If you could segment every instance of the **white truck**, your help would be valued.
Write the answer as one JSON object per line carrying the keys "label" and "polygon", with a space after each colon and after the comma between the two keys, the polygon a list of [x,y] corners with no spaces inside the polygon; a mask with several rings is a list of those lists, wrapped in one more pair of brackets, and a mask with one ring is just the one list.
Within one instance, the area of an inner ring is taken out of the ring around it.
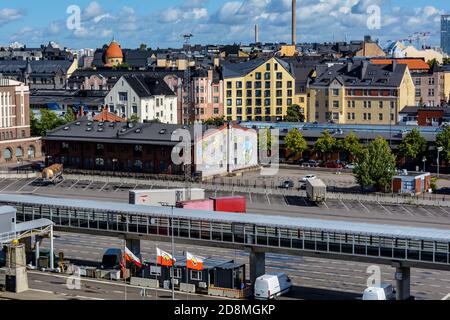
{"label": "white truck", "polygon": [[254,293],[255,299],[260,300],[268,300],[275,299],[284,294],[289,292],[292,288],[292,282],[286,274],[282,273],[270,273],[257,278],[255,284],[254,289]]}
{"label": "white truck", "polygon": [[317,203],[320,203],[326,201],[327,193],[327,188],[325,184],[322,180],[318,179],[309,179],[305,182],[306,186],[306,190],[307,196],[309,201]]}
{"label": "white truck", "polygon": [[368,301],[381,300],[395,300],[396,298],[396,293],[392,285],[388,284],[381,284],[380,286],[370,287],[368,288],[364,291],[362,300]]}
{"label": "white truck", "polygon": [[[154,206],[162,206],[163,204],[169,206],[176,206],[177,202],[186,201],[188,196],[188,189],[153,189],[151,190],[134,190],[129,192],[129,204],[141,205]],[[193,188],[190,193],[190,200],[201,200],[205,199],[205,190]]]}

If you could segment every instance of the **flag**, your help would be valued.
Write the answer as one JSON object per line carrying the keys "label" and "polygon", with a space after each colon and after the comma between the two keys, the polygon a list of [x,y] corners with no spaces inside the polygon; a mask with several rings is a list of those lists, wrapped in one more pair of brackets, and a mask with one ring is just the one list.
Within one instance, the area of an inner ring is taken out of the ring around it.
{"label": "flag", "polygon": [[125,249],[125,260],[128,262],[134,263],[137,267],[141,268],[142,267],[142,263],[140,259],[133,254],[126,246]]}
{"label": "flag", "polygon": [[187,260],[187,268],[189,269],[201,271],[203,270],[204,258],[190,254],[189,252],[186,252]]}
{"label": "flag", "polygon": [[172,257],[172,255],[158,248],[157,249],[157,264],[160,265],[169,267],[173,266],[174,262],[176,262],[176,259]]}

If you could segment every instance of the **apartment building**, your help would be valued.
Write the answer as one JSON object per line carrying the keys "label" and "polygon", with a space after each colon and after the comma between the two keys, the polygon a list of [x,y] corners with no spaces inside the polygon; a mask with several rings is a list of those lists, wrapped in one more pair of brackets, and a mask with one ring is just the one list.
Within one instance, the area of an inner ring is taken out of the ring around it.
{"label": "apartment building", "polygon": [[163,123],[172,124],[178,124],[177,96],[170,88],[162,78],[153,77],[144,75],[123,75],[105,98],[105,105],[109,106],[109,111],[118,115],[123,118],[129,118],[136,115],[142,122],[157,120]]}
{"label": "apartment building", "polygon": [[0,164],[4,164],[21,162],[27,160],[32,160],[41,157],[41,142],[40,138],[32,138],[30,131],[30,115],[29,92],[29,87],[18,81],[0,78]]}
{"label": "apartment building", "polygon": [[407,65],[394,62],[390,65],[374,64],[364,60],[340,64],[319,66],[309,85],[308,122],[318,122],[323,123],[330,122],[346,124],[365,124],[376,125],[397,123],[399,112],[406,106],[414,105],[415,99],[415,87]]}
{"label": "apartment building", "polygon": [[195,71],[192,76],[192,100],[194,103],[195,117],[195,121],[203,122],[214,117],[221,117],[224,115],[223,100],[223,82],[219,73],[214,69],[206,69],[202,68]]}
{"label": "apartment building", "polygon": [[[302,95],[297,93],[296,86],[296,80],[291,70],[290,64],[277,57],[263,57],[236,63],[223,63],[224,99],[224,115],[228,120],[237,121],[281,121],[286,114],[288,106],[295,104],[300,104]],[[306,116],[306,108],[304,112]]]}

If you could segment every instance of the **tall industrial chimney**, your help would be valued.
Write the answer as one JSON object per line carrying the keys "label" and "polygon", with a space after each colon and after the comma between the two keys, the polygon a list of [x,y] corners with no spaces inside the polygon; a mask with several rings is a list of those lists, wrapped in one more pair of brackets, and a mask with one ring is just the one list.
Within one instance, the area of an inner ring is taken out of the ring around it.
{"label": "tall industrial chimney", "polygon": [[292,0],[292,43],[294,46],[297,42],[297,36],[296,34],[297,30],[297,26],[296,28],[297,23],[296,18],[297,20],[296,13],[296,5],[297,1],[296,0]]}
{"label": "tall industrial chimney", "polygon": [[257,45],[260,41],[259,40],[259,26],[257,23],[255,26],[255,42]]}

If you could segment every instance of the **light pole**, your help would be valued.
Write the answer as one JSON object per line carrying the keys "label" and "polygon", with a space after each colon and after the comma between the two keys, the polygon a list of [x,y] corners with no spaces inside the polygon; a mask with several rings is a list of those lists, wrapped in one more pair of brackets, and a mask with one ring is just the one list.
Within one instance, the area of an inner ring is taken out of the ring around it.
{"label": "light pole", "polygon": [[174,257],[175,259],[175,251],[174,232],[174,206],[166,202],[160,202],[161,206],[167,207],[171,207],[171,232],[172,258],[172,265],[171,280],[172,298],[173,302],[175,299],[174,280],[174,276],[175,262]]}
{"label": "light pole", "polygon": [[438,147],[437,150],[437,178],[439,178],[440,162],[440,153],[445,149],[442,147]]}
{"label": "light pole", "polygon": [[426,164],[427,158],[424,156],[422,160],[424,165],[423,166],[423,172],[427,171],[426,170]]}

